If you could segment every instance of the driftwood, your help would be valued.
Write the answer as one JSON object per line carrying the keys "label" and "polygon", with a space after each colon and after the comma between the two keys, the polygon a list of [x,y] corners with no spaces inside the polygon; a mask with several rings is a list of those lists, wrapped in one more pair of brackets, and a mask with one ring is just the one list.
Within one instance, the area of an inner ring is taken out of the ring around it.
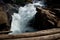
{"label": "driftwood", "polygon": [[5,39],[3,40],[7,39],[5,40],[9,39],[12,40],[13,39],[18,40],[16,39],[27,40],[35,40],[33,39],[38,40],[48,40],[60,38],[60,28],[56,28],[52,29],[46,30],[35,32],[31,33],[33,32],[29,33],[25,33],[16,35],[0,35],[0,39]]}
{"label": "driftwood", "polygon": [[0,34],[6,34],[12,32],[10,31],[0,31]]}
{"label": "driftwood", "polygon": [[58,34],[51,35],[43,36],[36,37],[24,38],[18,38],[16,39],[17,38],[13,39],[4,39],[7,40],[58,40],[56,39],[60,38],[60,33]]}

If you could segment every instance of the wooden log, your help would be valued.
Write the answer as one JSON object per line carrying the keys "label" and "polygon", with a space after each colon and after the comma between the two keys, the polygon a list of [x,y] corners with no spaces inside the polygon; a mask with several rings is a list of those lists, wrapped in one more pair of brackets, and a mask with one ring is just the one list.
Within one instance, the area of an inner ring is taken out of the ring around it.
{"label": "wooden log", "polygon": [[53,29],[45,30],[36,32],[26,33],[14,35],[0,35],[0,39],[10,39],[13,38],[11,39],[18,38],[23,38],[34,37],[47,35],[53,34],[60,33],[60,28],[55,28]]}
{"label": "wooden log", "polygon": [[0,31],[0,34],[4,34],[9,33],[12,31]]}
{"label": "wooden log", "polygon": [[13,38],[9,39],[3,39],[6,40],[55,40],[59,38],[60,38],[60,33],[56,33],[58,34],[49,35],[36,37],[24,38],[19,38],[11,39]]}

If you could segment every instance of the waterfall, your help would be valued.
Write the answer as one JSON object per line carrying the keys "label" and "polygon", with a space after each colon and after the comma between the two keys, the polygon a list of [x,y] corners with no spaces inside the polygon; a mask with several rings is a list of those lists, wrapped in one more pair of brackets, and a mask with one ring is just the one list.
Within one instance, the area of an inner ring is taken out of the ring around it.
{"label": "waterfall", "polygon": [[11,31],[13,32],[9,34],[15,34],[20,33],[18,34],[23,33],[28,30],[29,31],[35,31],[33,29],[27,26],[29,20],[33,18],[36,13],[37,12],[35,7],[31,4],[27,4],[29,5],[25,5],[24,7],[20,7],[19,10],[19,12],[18,13],[14,13],[12,16],[12,20],[10,32]]}
{"label": "waterfall", "polygon": [[28,25],[29,20],[30,20],[35,16],[36,12],[37,14],[36,7],[34,7],[39,4],[39,6],[42,6],[38,3],[41,3],[40,2],[31,4],[30,3],[25,5],[24,7],[20,7],[18,13],[14,13],[12,16],[11,29],[9,30],[13,32],[8,34],[18,34],[26,32],[32,32],[36,30],[34,29],[29,26]]}

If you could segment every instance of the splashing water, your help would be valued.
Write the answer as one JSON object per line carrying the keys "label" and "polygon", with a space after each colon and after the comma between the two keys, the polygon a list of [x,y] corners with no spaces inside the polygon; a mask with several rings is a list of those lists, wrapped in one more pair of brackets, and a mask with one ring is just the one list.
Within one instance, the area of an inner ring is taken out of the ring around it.
{"label": "splashing water", "polygon": [[[32,32],[36,30],[30,27],[30,26],[27,26],[30,19],[31,20],[35,15],[37,13],[36,8],[34,7],[35,3],[34,4],[28,4],[23,7],[21,7],[19,8],[19,12],[18,13],[15,13],[12,15],[12,23],[11,23],[11,28],[10,31],[12,31],[12,33],[9,33],[9,34],[20,34],[20,33],[23,33],[27,31]],[[38,5],[38,3],[35,4]],[[39,6],[42,6],[39,4]],[[39,2],[40,3],[40,2]]]}
{"label": "splashing water", "polygon": [[33,0],[33,3],[35,6],[44,7],[46,6],[45,1],[46,0]]}
{"label": "splashing water", "polygon": [[9,34],[15,34],[20,33],[18,34],[25,32],[26,30],[30,31],[34,31],[32,28],[28,27],[27,26],[29,20],[33,18],[37,11],[36,12],[36,8],[31,4],[29,4],[23,7],[20,7],[19,9],[19,13],[17,14],[18,13],[14,13],[12,16],[12,20],[10,32],[11,31],[13,32]]}

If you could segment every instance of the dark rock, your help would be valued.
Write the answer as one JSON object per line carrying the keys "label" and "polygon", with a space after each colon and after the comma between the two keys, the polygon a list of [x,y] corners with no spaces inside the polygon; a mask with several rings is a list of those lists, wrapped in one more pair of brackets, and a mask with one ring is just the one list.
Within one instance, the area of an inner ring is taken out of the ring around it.
{"label": "dark rock", "polygon": [[[42,30],[44,30],[54,28],[58,28],[55,26],[55,22],[52,20],[51,19],[53,18],[49,19],[49,18],[53,16],[47,17],[47,16],[49,13],[46,14],[46,11],[42,13],[42,9],[38,9],[37,7],[37,12],[35,16],[36,17],[34,17],[30,20],[28,25],[34,29],[39,30],[37,31]],[[51,20],[54,24],[51,23],[47,20]]]}
{"label": "dark rock", "polygon": [[5,11],[3,11],[3,7],[0,6],[0,31],[4,31],[2,30],[8,31],[10,28],[10,26],[7,15]]}
{"label": "dark rock", "polygon": [[46,0],[47,6],[51,8],[60,8],[60,1],[58,0]]}

